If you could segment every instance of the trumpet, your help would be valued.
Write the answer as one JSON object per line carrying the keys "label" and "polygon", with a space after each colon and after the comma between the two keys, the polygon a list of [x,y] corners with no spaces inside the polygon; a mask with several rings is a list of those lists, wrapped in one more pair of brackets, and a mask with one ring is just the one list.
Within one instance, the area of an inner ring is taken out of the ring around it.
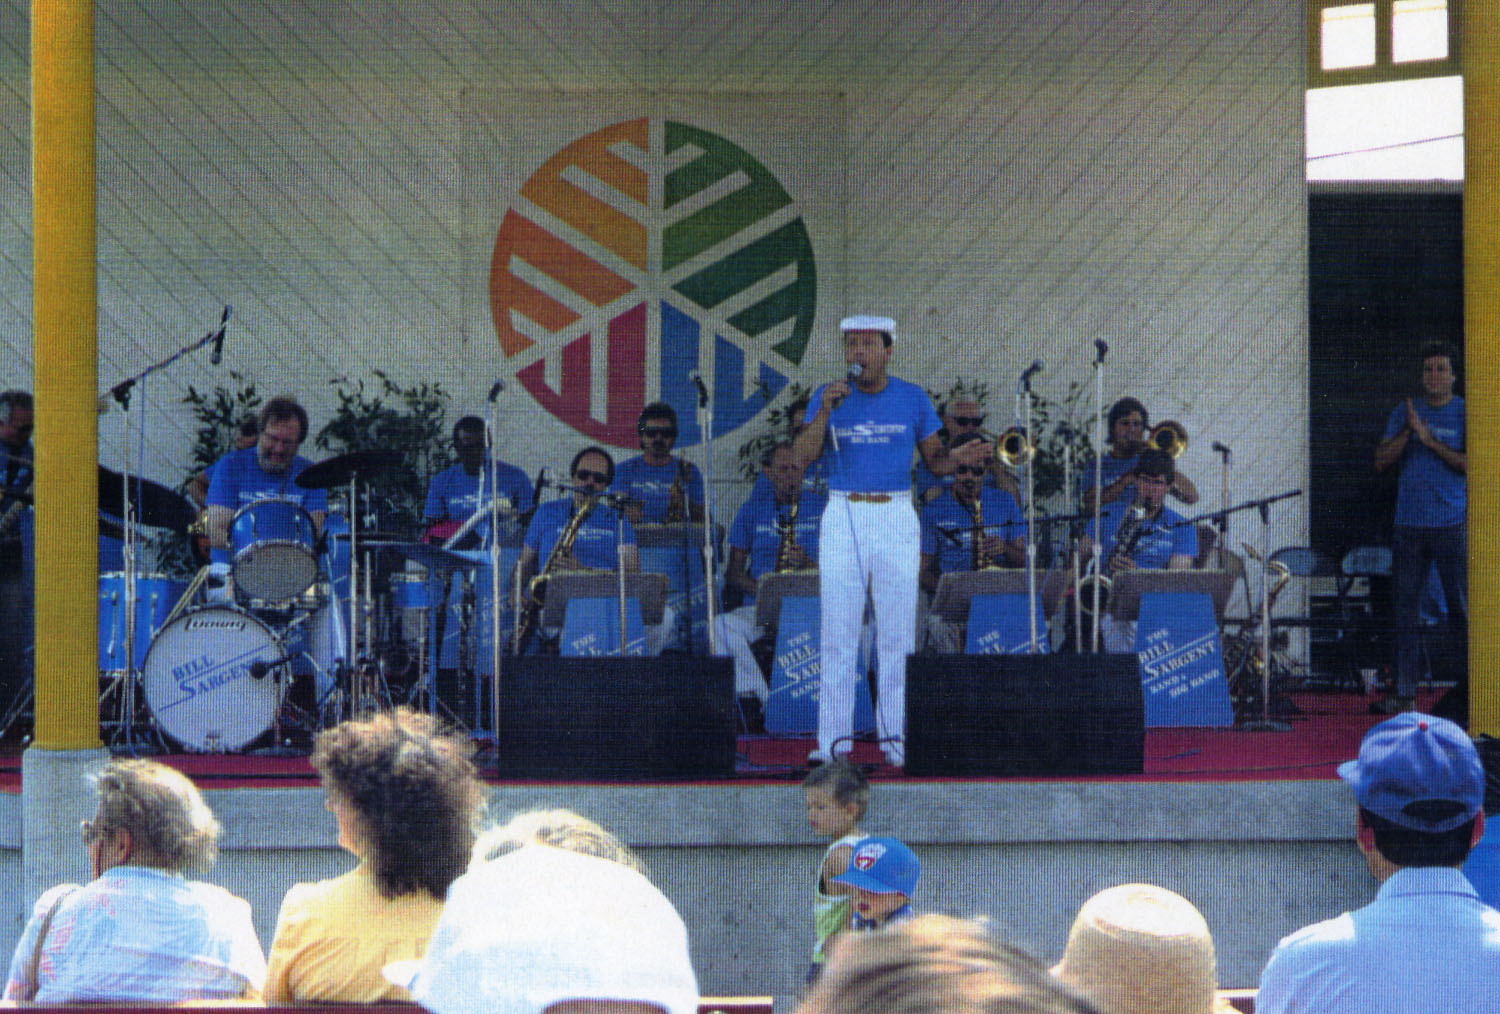
{"label": "trumpet", "polygon": [[1036,454],[1036,446],[1022,427],[1012,426],[1003,433],[995,442],[999,459],[1008,467],[1015,468],[1031,461]]}
{"label": "trumpet", "polygon": [[1147,438],[1148,447],[1165,452],[1174,459],[1179,457],[1187,448],[1189,441],[1187,432],[1180,422],[1168,420],[1159,423],[1151,429]]}

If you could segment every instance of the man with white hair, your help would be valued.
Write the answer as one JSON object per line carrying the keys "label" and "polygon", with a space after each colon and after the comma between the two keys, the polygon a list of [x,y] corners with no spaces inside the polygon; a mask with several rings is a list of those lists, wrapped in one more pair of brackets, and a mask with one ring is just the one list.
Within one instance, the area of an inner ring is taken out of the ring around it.
{"label": "man with white hair", "polygon": [[993,450],[989,442],[977,441],[950,453],[938,433],[940,423],[930,400],[922,388],[887,373],[896,325],[891,318],[859,315],[846,318],[840,324],[849,379],[823,385],[811,395],[804,426],[792,442],[799,468],[823,458],[830,496],[822,516],[819,538],[821,669],[817,747],[808,761],[818,764],[850,751],[856,682],[855,661],[867,593],[875,616],[878,675],[877,732],[887,763],[904,767],[905,686],[906,658],[914,650],[919,560],[919,524],[912,502],[911,465],[916,450],[934,476],[950,475],[958,464],[980,465]]}
{"label": "man with white hair", "polygon": [[1358,806],[1357,843],[1380,887],[1370,905],[1297,931],[1279,942],[1261,976],[1256,1005],[1257,1014],[1405,1014],[1409,1012],[1448,1011],[1472,1014],[1500,1011],[1500,912],[1485,905],[1459,868],[1483,830],[1484,771],[1472,740],[1458,725],[1441,718],[1409,711],[1375,726],[1364,737],[1357,760],[1340,765],[1337,773],[1353,789]]}

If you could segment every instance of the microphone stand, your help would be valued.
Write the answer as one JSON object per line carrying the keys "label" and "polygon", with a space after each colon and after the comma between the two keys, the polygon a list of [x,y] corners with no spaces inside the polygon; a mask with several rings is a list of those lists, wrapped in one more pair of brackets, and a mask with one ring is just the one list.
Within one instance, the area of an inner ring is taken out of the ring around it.
{"label": "microphone stand", "polygon": [[[500,555],[497,454],[494,440],[499,424],[497,397],[504,385],[498,381],[490,393],[487,409],[489,417],[485,430],[485,458],[488,471],[489,500],[488,507],[488,550],[490,594],[491,673],[492,731],[498,740],[498,731],[500,726],[501,642],[500,632],[501,628]],[[477,700],[475,714],[477,719],[480,712]],[[479,684],[476,678],[476,692]]]}
{"label": "microphone stand", "polygon": [[1217,521],[1219,536],[1219,559],[1223,562],[1228,543],[1227,534],[1229,497],[1230,493],[1231,451],[1229,447],[1217,441],[1213,443],[1213,450],[1221,456],[1221,514]]}
{"label": "microphone stand", "polygon": [[1267,594],[1267,577],[1270,559],[1269,542],[1269,506],[1276,501],[1302,495],[1300,490],[1293,490],[1250,502],[1246,506],[1255,506],[1259,512],[1261,523],[1261,542],[1262,562],[1260,579],[1261,643],[1262,672],[1261,676],[1262,714],[1260,720],[1243,723],[1240,727],[1242,731],[1263,731],[1282,732],[1291,731],[1288,723],[1272,720],[1270,716],[1270,694],[1271,674],[1269,598]]}
{"label": "microphone stand", "polygon": [[625,521],[622,502],[612,502],[606,493],[606,501],[616,512],[616,560],[618,627],[617,656],[624,658],[627,653],[627,614],[626,581],[623,563],[623,528]]}
{"label": "microphone stand", "polygon": [[[694,376],[698,391],[697,414],[700,432],[703,436],[704,458],[703,470],[705,490],[702,556],[704,572],[706,615],[709,657],[718,655],[716,620],[718,611],[717,594],[716,542],[713,521],[714,515],[713,455],[712,434],[713,412],[707,390],[701,379]],[[692,599],[690,589],[687,602],[689,612],[688,629],[692,628]]]}
{"label": "microphone stand", "polygon": [[1035,535],[1035,465],[1036,443],[1032,434],[1032,408],[1031,371],[1027,370],[1022,376],[1017,395],[1021,402],[1022,418],[1018,421],[1026,442],[1030,444],[1033,453],[1024,460],[1026,484],[1025,492],[1027,596],[1029,624],[1028,654],[1038,654],[1038,642],[1036,560],[1037,549]]}
{"label": "microphone stand", "polygon": [[[1102,569],[1102,561],[1099,556],[1103,543],[1101,527],[1102,481],[1102,460],[1105,437],[1104,428],[1103,395],[1104,361],[1108,346],[1101,340],[1096,340],[1096,357],[1094,363],[1095,399],[1094,446],[1094,485],[1093,528],[1095,545],[1091,546],[1096,571]],[[1100,649],[1100,581],[1096,580],[1092,583],[1091,638],[1091,651],[1097,654]]]}

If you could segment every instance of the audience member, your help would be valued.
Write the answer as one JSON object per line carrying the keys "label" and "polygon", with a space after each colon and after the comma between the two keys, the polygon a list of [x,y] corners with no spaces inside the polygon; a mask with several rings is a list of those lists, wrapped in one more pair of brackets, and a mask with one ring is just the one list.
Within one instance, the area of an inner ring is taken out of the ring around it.
{"label": "audience member", "polygon": [[490,829],[481,834],[475,844],[469,869],[510,854],[529,844],[547,845],[615,862],[644,875],[647,871],[642,861],[621,839],[601,826],[571,810],[558,808],[528,811],[517,814],[504,824]]}
{"label": "audience member", "polygon": [[385,974],[408,988],[419,1004],[436,1014],[558,1014],[587,1011],[591,1014],[696,1014],[699,992],[690,959],[686,926],[668,899],[643,876],[619,863],[545,845],[530,845],[474,868],[454,882],[424,959],[391,964]]}
{"label": "audience member", "polygon": [[1027,955],[992,938],[980,923],[931,914],[923,915],[879,933],[861,934],[844,942],[836,950],[825,971],[799,1007],[799,1014],[1077,1014],[1101,1014],[1096,1008],[1047,973],[1046,969]]}
{"label": "audience member", "polygon": [[173,1003],[198,1000],[258,998],[267,966],[252,924],[250,905],[216,885],[186,879],[185,871],[206,869],[214,863],[220,827],[195,786],[178,771],[149,760],[116,760],[92,778],[99,800],[96,815],[81,825],[93,880],[85,885],[62,884],[42,893],[14,951],[4,996],[6,1000],[75,1003]]}
{"label": "audience member", "polygon": [[1483,831],[1484,774],[1475,746],[1463,729],[1444,719],[1409,711],[1378,724],[1364,736],[1357,760],[1340,765],[1338,774],[1352,787],[1358,806],[1357,842],[1380,886],[1373,903],[1302,929],[1280,941],[1262,972],[1256,1006],[1259,1013],[1374,1014],[1439,1011],[1500,1013],[1500,912],[1485,906],[1459,868]]}
{"label": "audience member", "polygon": [[1211,1014],[1233,1010],[1217,998],[1215,951],[1209,927],[1198,909],[1180,895],[1152,884],[1133,883],[1108,888],[1095,894],[1082,906],[1071,927],[1063,960],[1052,971],[1060,980],[1092,1001],[1103,1014]]}
{"label": "audience member", "polygon": [[353,870],[333,879],[293,886],[285,895],[271,947],[265,995],[270,1003],[317,1001],[366,1002],[410,999],[380,974],[385,963],[421,956],[438,920],[449,884],[467,867],[482,790],[463,740],[441,732],[432,717],[403,708],[329,729],[318,735],[310,761],[322,779],[327,807],[336,817],[339,845],[360,860]]}
{"label": "audience member", "polygon": [[915,914],[910,902],[920,875],[920,861],[908,847],[893,837],[869,837],[859,842],[852,851],[848,870],[830,879],[830,883],[845,886],[852,890],[850,930],[865,931],[877,929],[912,918]]}
{"label": "audience member", "polygon": [[832,938],[850,928],[852,889],[832,880],[847,871],[854,846],[867,835],[858,826],[869,806],[869,784],[864,774],[846,759],[840,758],[813,768],[802,783],[807,820],[811,829],[818,837],[832,839],[822,857],[814,889],[813,914],[815,941],[808,981],[815,979],[826,961]]}

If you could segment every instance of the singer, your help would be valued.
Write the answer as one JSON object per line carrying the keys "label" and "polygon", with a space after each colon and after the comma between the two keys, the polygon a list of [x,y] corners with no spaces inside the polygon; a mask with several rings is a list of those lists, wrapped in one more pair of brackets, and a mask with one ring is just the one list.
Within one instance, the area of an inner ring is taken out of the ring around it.
{"label": "singer", "polygon": [[[430,481],[423,513],[429,541],[440,543],[450,536],[477,511],[485,507],[491,485],[489,471],[485,466],[484,419],[471,415],[460,418],[453,426],[452,447],[458,463],[434,475]],[[496,491],[509,500],[510,507],[519,513],[532,507],[532,488],[528,476],[518,468],[497,458],[494,463]],[[475,539],[483,540],[484,535],[474,535]],[[457,548],[475,548],[468,545]]]}
{"label": "singer", "polygon": [[896,326],[891,318],[859,315],[840,321],[849,379],[826,384],[813,393],[803,427],[793,444],[799,469],[823,458],[830,497],[820,524],[821,672],[818,743],[808,762],[821,763],[850,750],[859,633],[867,594],[873,603],[878,671],[877,731],[886,761],[904,767],[905,676],[907,655],[914,649],[919,559],[919,525],[912,503],[911,469],[914,450],[937,477],[952,473],[959,463],[980,467],[993,449],[987,441],[976,441],[949,453],[938,433],[940,422],[927,395],[918,386],[887,374]]}

